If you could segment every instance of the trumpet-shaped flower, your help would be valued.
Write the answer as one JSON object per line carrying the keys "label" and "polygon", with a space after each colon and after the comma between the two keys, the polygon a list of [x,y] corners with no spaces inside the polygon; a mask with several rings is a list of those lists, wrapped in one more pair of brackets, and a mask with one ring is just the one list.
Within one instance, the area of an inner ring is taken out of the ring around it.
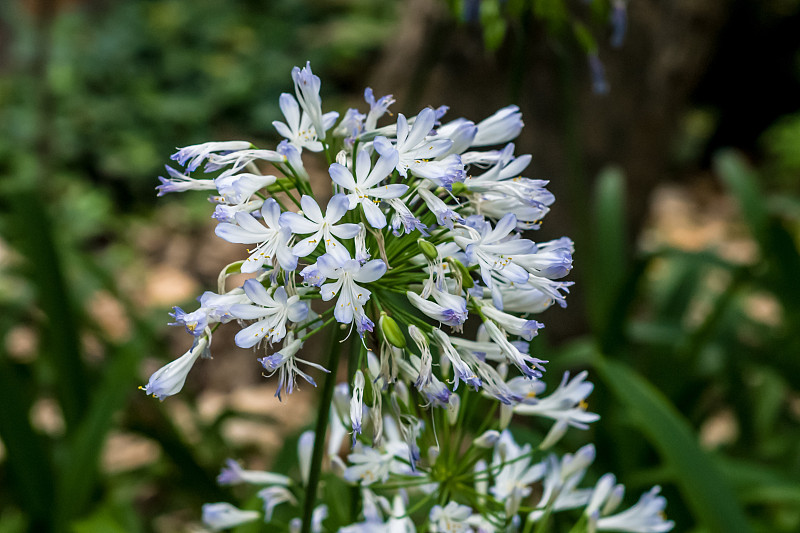
{"label": "trumpet-shaped flower", "polygon": [[180,148],[176,153],[171,156],[171,159],[177,161],[180,165],[186,167],[187,172],[193,172],[206,160],[213,154],[227,155],[232,152],[237,152],[251,148],[252,144],[246,141],[225,141],[223,142],[211,142]]}
{"label": "trumpet-shaped flower", "polygon": [[161,368],[152,375],[146,385],[142,387],[146,394],[151,395],[161,400],[178,393],[182,388],[186,380],[188,373],[191,369],[196,361],[201,355],[205,355],[208,345],[208,337],[204,336],[196,340],[193,346],[182,356]]}
{"label": "trumpet-shaped flower", "polygon": [[668,520],[662,515],[667,503],[665,498],[659,495],[660,487],[656,486],[641,496],[638,502],[630,508],[615,515],[602,517],[596,520],[595,529],[601,531],[619,531],[635,533],[663,533],[674,529],[674,522]]}
{"label": "trumpet-shaped flower", "polygon": [[214,531],[219,531],[235,527],[250,522],[254,521],[260,518],[260,513],[256,511],[248,511],[242,510],[226,502],[204,504],[202,508],[202,517],[204,524]]}

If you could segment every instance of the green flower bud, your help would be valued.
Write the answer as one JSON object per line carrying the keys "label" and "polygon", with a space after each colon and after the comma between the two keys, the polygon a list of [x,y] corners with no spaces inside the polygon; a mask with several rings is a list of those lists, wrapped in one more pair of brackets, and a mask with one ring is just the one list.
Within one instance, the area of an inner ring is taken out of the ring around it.
{"label": "green flower bud", "polygon": [[435,261],[438,256],[438,251],[434,245],[427,240],[419,238],[417,242],[424,256],[430,261]]}
{"label": "green flower bud", "polygon": [[379,326],[386,340],[395,347],[402,348],[406,347],[406,339],[396,321],[384,312],[382,312],[379,321]]}

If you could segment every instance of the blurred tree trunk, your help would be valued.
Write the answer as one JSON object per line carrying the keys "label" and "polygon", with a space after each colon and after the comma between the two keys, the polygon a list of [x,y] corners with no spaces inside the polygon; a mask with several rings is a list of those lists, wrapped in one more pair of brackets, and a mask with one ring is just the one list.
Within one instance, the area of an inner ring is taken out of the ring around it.
{"label": "blurred tree trunk", "polygon": [[[628,34],[622,48],[616,50],[601,42],[600,52],[611,91],[603,96],[592,93],[587,60],[581,52],[546,35],[542,28],[511,28],[501,49],[493,54],[484,49],[479,27],[456,24],[441,0],[411,0],[405,4],[403,17],[370,81],[377,94],[394,93],[401,108],[411,115],[424,106],[447,104],[452,109],[444,119],[464,116],[478,121],[510,102],[521,106],[526,127],[517,142],[517,153],[531,153],[534,160],[526,175],[531,178],[548,179],[557,200],[536,241],[567,234],[577,240],[576,273],[592,266],[580,263],[580,246],[586,229],[593,181],[599,170],[611,164],[620,167],[627,177],[630,241],[634,239],[647,216],[650,193],[658,182],[668,177],[672,142],[692,92],[714,53],[718,33],[727,16],[730,0],[630,0]],[[569,319],[562,314],[547,323],[550,333],[560,337],[585,331],[585,315],[579,302],[581,291],[576,288]]]}

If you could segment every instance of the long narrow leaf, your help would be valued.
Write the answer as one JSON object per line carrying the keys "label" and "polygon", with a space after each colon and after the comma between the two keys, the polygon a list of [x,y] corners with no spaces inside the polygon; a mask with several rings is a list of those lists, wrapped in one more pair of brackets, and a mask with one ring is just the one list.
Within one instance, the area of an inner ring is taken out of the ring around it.
{"label": "long narrow leaf", "polygon": [[673,472],[685,500],[692,510],[694,515],[709,531],[732,533],[749,533],[751,529],[730,485],[707,453],[701,450],[688,424],[663,395],[638,374],[623,364],[598,358],[597,368],[606,384],[630,412],[637,425]]}

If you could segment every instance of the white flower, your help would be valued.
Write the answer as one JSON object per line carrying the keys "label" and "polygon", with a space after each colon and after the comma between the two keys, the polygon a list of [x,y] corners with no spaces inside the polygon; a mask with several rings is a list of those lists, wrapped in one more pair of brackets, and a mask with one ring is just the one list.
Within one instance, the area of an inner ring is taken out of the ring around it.
{"label": "white flower", "polygon": [[472,509],[467,506],[458,504],[457,502],[451,501],[444,507],[436,505],[432,508],[429,514],[429,519],[431,522],[431,527],[430,531],[433,533],[468,533],[473,531],[471,526],[467,521],[472,515]]}
{"label": "white flower", "polygon": [[477,124],[477,132],[471,146],[483,146],[501,144],[510,141],[518,136],[524,126],[518,106],[514,105],[510,105],[497,111],[492,115]]}
{"label": "white flower", "polygon": [[409,467],[397,458],[397,453],[405,450],[405,444],[400,450],[396,447],[390,448],[383,452],[358,442],[355,446],[353,452],[348,455],[348,461],[352,464],[344,471],[344,478],[351,482],[360,482],[364,487],[378,481],[385,482],[392,473],[397,474],[409,472]]}
{"label": "white flower", "polygon": [[355,446],[357,440],[357,436],[362,433],[362,418],[364,409],[363,400],[363,396],[365,381],[363,374],[360,369],[356,371],[353,381],[353,392],[350,404],[350,415],[351,425],[353,429],[352,440],[352,445]]}
{"label": "white flower", "polygon": [[260,282],[251,279],[244,282],[244,290],[248,297],[255,305],[238,304],[231,307],[231,314],[237,318],[244,320],[258,320],[257,322],[243,329],[236,335],[235,340],[236,345],[243,348],[251,348],[266,339],[271,343],[281,341],[286,334],[286,321],[299,322],[306,318],[309,309],[307,303],[301,301],[298,295],[288,297],[285,288],[281,286],[276,288],[271,296]]}
{"label": "white flower", "polygon": [[[273,125],[279,134],[300,150],[305,149],[315,153],[323,150],[323,144],[317,140],[318,136],[310,115],[305,112],[301,112],[296,99],[291,94],[283,93],[279,99],[279,105],[287,123],[273,121]],[[326,131],[330,128],[338,117],[338,113],[334,112],[322,115],[322,130]]]}
{"label": "white flower", "polygon": [[[472,222],[478,222],[480,230],[466,226],[460,226],[468,229],[468,235],[455,235],[454,240],[464,251],[469,265],[479,265],[482,280],[489,289],[493,288],[493,274],[503,278],[513,283],[525,283],[529,275],[525,269],[513,262],[513,256],[525,253],[531,253],[535,248],[535,244],[530,240],[519,238],[511,238],[510,234],[516,228],[516,217],[510,213],[502,217],[493,228],[488,224],[480,224],[480,218]],[[493,290],[493,298],[496,307],[501,308],[503,303],[498,301]]]}
{"label": "white flower", "polygon": [[514,412],[518,414],[541,416],[564,422],[573,427],[584,429],[588,429],[588,424],[594,422],[600,418],[597,414],[586,411],[585,400],[592,391],[594,386],[591,382],[585,381],[589,372],[583,371],[575,376],[570,380],[569,372],[565,372],[559,387],[550,395],[540,399],[534,403],[523,403],[514,407]]}
{"label": "white flower", "polygon": [[444,324],[460,330],[460,326],[466,321],[468,314],[466,306],[466,300],[462,297],[450,294],[440,290],[435,287],[430,291],[435,301],[430,301],[422,298],[414,292],[410,291],[406,292],[407,297],[411,303],[426,315]]}
{"label": "white flower", "polygon": [[442,139],[426,140],[433,127],[436,119],[434,110],[430,108],[424,108],[416,117],[413,126],[409,126],[409,122],[403,114],[398,114],[396,133],[396,140],[394,145],[387,139],[383,137],[378,137],[373,141],[376,151],[380,154],[387,156],[394,152],[398,153],[398,158],[395,163],[396,169],[402,177],[406,177],[409,170],[415,174],[416,169],[423,166],[429,161],[447,153],[454,142],[449,139]]}
{"label": "white flower", "polygon": [[161,176],[157,177],[162,183],[155,188],[158,190],[158,196],[173,192],[182,192],[190,190],[213,190],[215,187],[213,180],[205,179],[196,179],[183,174],[168,166],[165,166],[170,178],[165,178]]}
{"label": "white flower", "polygon": [[674,522],[665,519],[663,512],[666,506],[666,500],[663,496],[659,496],[660,486],[655,486],[648,492],[643,494],[635,505],[630,508],[615,515],[599,518],[596,523],[596,529],[602,531],[621,531],[635,533],[663,533],[674,529]]}
{"label": "white flower", "polygon": [[289,503],[296,504],[297,502],[293,495],[286,487],[278,486],[271,487],[267,487],[258,491],[257,496],[263,500],[264,510],[264,520],[267,524],[271,521],[273,512],[276,507],[283,503]]}
{"label": "white flower", "polygon": [[192,172],[198,168],[203,162],[213,154],[220,152],[225,154],[249,149],[253,145],[249,142],[245,141],[226,141],[222,142],[211,142],[180,148],[176,153],[171,156],[171,159],[176,161],[182,166],[186,167],[187,171]]}
{"label": "white flower", "polygon": [[506,514],[510,516],[516,514],[519,509],[522,499],[530,495],[532,491],[531,485],[545,475],[545,466],[541,463],[531,465],[531,447],[529,443],[521,447],[515,442],[509,431],[505,430],[501,434],[495,445],[492,461],[492,471],[496,472],[494,478],[495,482],[490,491],[497,501],[505,502]]}
{"label": "white flower", "polygon": [[362,265],[359,261],[351,259],[347,256],[325,254],[319,257],[315,266],[319,273],[321,279],[332,279],[336,281],[322,285],[320,289],[321,298],[325,301],[329,301],[338,295],[334,315],[337,321],[344,324],[354,323],[360,336],[366,331],[373,331],[374,324],[365,313],[363,307],[369,299],[371,292],[356,283],[368,283],[376,281],[382,277],[386,271],[386,265],[380,260],[373,260]]}
{"label": "white flower", "polygon": [[313,74],[309,61],[304,68],[294,67],[291,74],[295,85],[295,89],[297,100],[302,108],[309,117],[310,121],[314,128],[318,139],[323,140],[326,138],[326,132],[333,124],[338,116],[335,112],[322,115],[320,93],[321,83],[320,78]]}
{"label": "white flower", "polygon": [[303,484],[307,484],[310,473],[314,443],[315,443],[315,433],[311,430],[307,430],[301,434],[298,440],[297,449],[298,464],[300,472],[300,476]]}
{"label": "white flower", "polygon": [[347,254],[346,249],[335,237],[346,239],[354,238],[358,234],[360,227],[356,224],[337,224],[348,210],[349,200],[344,194],[336,194],[328,202],[324,217],[318,204],[311,196],[303,195],[301,201],[302,215],[291,212],[282,213],[280,217],[281,224],[289,228],[293,234],[313,234],[299,242],[292,248],[292,253],[300,257],[306,257],[314,251],[320,242],[325,242],[326,253],[337,254]]}
{"label": "white flower", "polygon": [[216,178],[214,182],[216,188],[223,198],[229,204],[236,205],[245,203],[259,190],[274,184],[277,180],[276,176],[248,173],[242,173],[240,174],[228,175]]}
{"label": "white flower", "polygon": [[270,198],[265,201],[261,209],[261,213],[264,224],[259,223],[251,214],[240,212],[235,214],[237,224],[223,223],[218,224],[215,230],[216,234],[229,242],[243,244],[259,244],[256,248],[250,251],[250,255],[241,267],[241,272],[246,273],[255,272],[267,262],[272,266],[279,264],[283,269],[290,271],[295,270],[297,263],[297,257],[288,249],[288,240],[291,233],[289,229],[281,227],[279,220],[280,214],[280,208],[275,200]]}
{"label": "white flower", "polygon": [[270,472],[249,470],[244,470],[237,461],[230,458],[226,460],[226,465],[217,477],[217,482],[221,485],[234,485],[244,483],[263,485],[277,485],[288,486],[291,480],[286,476]]}
{"label": "white flower", "polygon": [[482,324],[494,343],[500,348],[501,352],[509,362],[513,363],[524,375],[530,378],[540,378],[545,370],[543,364],[548,362],[523,353],[519,349],[516,345],[509,341],[505,333],[491,320],[487,320]]}
{"label": "white flower", "polygon": [[375,228],[382,228],[386,226],[386,218],[378,205],[381,199],[395,198],[403,195],[408,190],[408,186],[403,184],[395,184],[379,185],[390,174],[397,163],[397,156],[396,152],[379,157],[374,167],[370,169],[371,162],[369,154],[364,150],[360,150],[356,157],[355,176],[344,166],[338,163],[331,164],[329,171],[332,180],[343,189],[348,191],[349,209],[353,209],[360,204],[370,225]]}
{"label": "white flower", "polygon": [[268,373],[269,372],[268,376],[272,376],[275,372],[279,372],[279,383],[275,395],[280,401],[282,389],[288,394],[292,393],[296,384],[296,378],[298,374],[309,383],[316,386],[314,379],[297,367],[297,363],[300,362],[318,369],[324,372],[330,371],[317,364],[296,357],[297,353],[304,343],[299,339],[294,339],[291,332],[286,338],[284,347],[277,353],[257,359]]}
{"label": "white flower", "polygon": [[251,522],[260,518],[260,513],[256,511],[244,511],[228,503],[223,502],[204,504],[202,508],[202,517],[204,524],[214,531],[220,531],[226,529],[232,528],[245,523]]}
{"label": "white flower", "polygon": [[198,358],[205,353],[208,345],[208,337],[204,336],[196,340],[193,346],[182,356],[156,371],[150,378],[147,384],[142,388],[146,394],[154,396],[160,400],[178,393],[182,388],[189,372]]}

